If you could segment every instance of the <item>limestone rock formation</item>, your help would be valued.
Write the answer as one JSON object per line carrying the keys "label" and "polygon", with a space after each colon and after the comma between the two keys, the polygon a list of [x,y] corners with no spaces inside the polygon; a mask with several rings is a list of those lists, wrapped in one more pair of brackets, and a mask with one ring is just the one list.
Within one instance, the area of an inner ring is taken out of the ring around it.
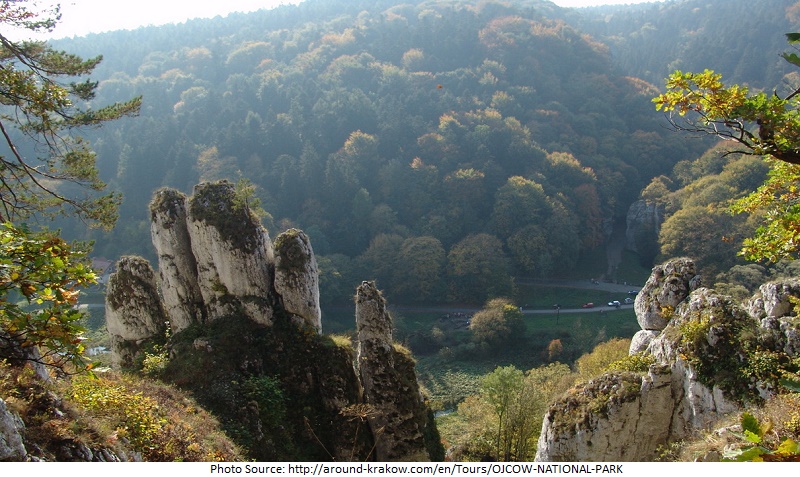
{"label": "limestone rock formation", "polygon": [[649,345],[660,333],[660,331],[654,330],[640,330],[632,337],[629,349],[629,354],[633,354],[642,352],[646,350]]}
{"label": "limestone rock formation", "polygon": [[[733,330],[745,326],[756,327],[756,322],[728,300],[706,289],[699,289],[678,307],[665,329],[649,343],[645,352],[656,360],[646,375],[624,374],[606,374],[573,389],[570,395],[551,406],[545,419],[535,460],[542,461],[586,460],[591,461],[629,461],[648,460],[655,456],[658,446],[687,436],[696,430],[704,428],[722,414],[733,412],[739,408],[731,390],[713,384],[713,377],[701,376],[696,368],[700,367],[705,372],[727,359],[737,359],[740,343],[735,343]],[[698,334],[687,344],[685,329]]]}
{"label": "limestone rock formation", "polygon": [[125,258],[109,285],[107,305],[113,352],[119,365],[130,366],[144,341],[164,334],[163,323],[168,321],[173,333],[167,343],[170,359],[161,377],[193,392],[197,399],[231,425],[257,460],[337,459],[424,460],[444,457],[432,415],[419,390],[413,359],[393,344],[391,321],[384,299],[371,282],[361,285],[357,295],[358,359],[350,342],[342,343],[321,334],[322,326],[319,299],[319,271],[309,238],[301,231],[292,229],[278,236],[273,247],[268,234],[244,203],[240,203],[231,184],[224,182],[197,185],[191,198],[169,189],[159,191],[151,204],[152,234],[159,258],[161,296],[156,289],[154,274],[145,259]]}
{"label": "limestone rock formation", "polygon": [[778,318],[766,318],[761,321],[761,327],[772,332],[771,335],[773,348],[781,350],[789,356],[793,358],[800,357],[800,325],[795,317],[786,316]]}
{"label": "limestone rock formation", "polygon": [[777,318],[793,314],[793,305],[788,298],[800,296],[800,281],[796,280],[788,280],[766,283],[760,286],[758,291],[747,303],[748,312],[753,316],[757,318]]}
{"label": "limestone rock formation", "polygon": [[800,297],[800,282],[796,278],[783,281],[772,282],[761,285],[758,292],[746,303],[748,313],[760,321],[762,329],[767,330],[768,334],[767,338],[775,349],[779,349],[791,357],[800,357],[800,327],[790,297]]}
{"label": "limestone rock formation", "polygon": [[392,339],[392,320],[386,308],[386,301],[372,282],[364,282],[357,288],[356,301],[356,317],[358,348],[356,364],[363,384],[365,402],[373,409],[368,420],[376,441],[374,446],[378,461],[430,461],[424,445],[423,430],[427,420],[426,409],[415,377],[398,372],[399,362],[407,358],[395,349]]}
{"label": "limestone rock formation", "polygon": [[756,348],[785,353],[789,357],[798,357],[800,329],[790,313],[788,296],[800,296],[800,289],[794,282],[768,284],[744,307],[710,289],[699,287],[693,263],[687,259],[675,259],[655,268],[647,284],[638,295],[635,310],[642,329],[632,342],[630,352],[648,355],[654,362],[645,374],[619,372],[600,376],[575,387],[550,407],[545,417],[536,457],[537,461],[637,461],[653,459],[659,446],[684,438],[701,429],[705,429],[721,416],[738,411],[742,402],[768,393],[772,385],[768,377],[739,372],[750,363],[749,353]]}
{"label": "limestone rock formation", "polygon": [[25,364],[31,367],[38,378],[45,382],[50,380],[50,375],[44,360],[42,358],[40,350],[38,346],[24,346],[15,338],[10,335],[4,330],[0,328],[0,345],[3,349],[3,353],[8,362],[14,364]]}
{"label": "limestone rock formation", "polygon": [[[632,373],[606,374],[578,387],[571,394],[550,407],[545,416],[535,459],[539,461],[571,461],[575,462],[628,461],[641,460],[642,456],[652,455],[657,446],[666,442],[671,430],[669,424],[673,404],[671,375],[662,369],[655,368],[643,376]],[[642,412],[643,408],[654,412]]]}
{"label": "limestone rock formation", "polygon": [[664,219],[664,207],[653,202],[642,200],[638,200],[629,207],[626,218],[626,248],[638,252],[649,244],[643,244],[642,241],[650,239],[657,240],[661,225]]}
{"label": "limestone rock formation", "polygon": [[[28,429],[20,416],[8,408],[4,400],[0,398],[0,462],[103,462],[142,461],[139,453],[126,449],[124,445],[119,445],[114,448],[87,444],[70,432],[59,429],[58,425],[50,426],[72,411],[54,392],[41,393],[35,398],[36,404],[28,402],[28,406],[40,406],[44,404],[53,415],[48,415],[45,422],[41,423],[42,414],[37,415]],[[67,419],[62,423],[69,423]]]}
{"label": "limestone rock formation", "polygon": [[197,263],[192,252],[187,223],[187,200],[185,195],[173,189],[163,189],[156,192],[150,205],[151,231],[152,242],[157,252],[159,275],[166,311],[169,316],[172,330],[177,332],[204,321],[205,312],[202,295],[198,284]]}
{"label": "limestone rock formation", "polygon": [[666,326],[674,309],[694,290],[700,287],[700,278],[697,274],[694,262],[687,258],[677,258],[669,261],[661,265],[654,267],[651,275],[635,300],[634,307],[640,327],[644,330],[663,330]]}
{"label": "limestone rock formation", "polygon": [[704,428],[718,417],[738,409],[735,395],[746,392],[747,383],[738,382],[734,390],[727,374],[743,365],[742,359],[745,344],[739,340],[740,330],[750,329],[754,332],[759,324],[728,297],[719,295],[709,289],[701,288],[692,293],[685,302],[680,305],[673,319],[661,334],[650,343],[646,352],[653,356],[657,363],[670,368],[673,381],[675,403],[673,409],[671,438],[682,438],[694,430]]}
{"label": "limestone rock formation", "polygon": [[272,309],[268,300],[272,282],[273,250],[269,235],[257,219],[244,204],[238,204],[233,184],[224,181],[213,183],[205,183],[195,186],[193,195],[190,199],[187,219],[191,248],[197,264],[198,283],[210,320],[218,319],[242,310],[254,321],[268,325],[272,323]]}
{"label": "limestone rock formation", "polygon": [[24,430],[24,425],[19,416],[7,409],[5,402],[0,398],[0,462],[7,461],[24,461],[27,453],[21,435]]}
{"label": "limestone rock formation", "polygon": [[117,265],[117,271],[110,276],[107,287],[107,296],[105,308],[106,324],[112,343],[112,359],[116,366],[131,367],[144,342],[155,337],[164,337],[168,319],[158,292],[154,271],[148,262],[140,257],[127,256],[120,259]]}
{"label": "limestone rock formation", "polygon": [[301,322],[321,333],[322,329],[319,296],[319,269],[308,238],[301,230],[290,229],[278,236],[275,241],[275,271],[274,286],[277,293],[281,296],[284,308],[290,313],[301,318]]}

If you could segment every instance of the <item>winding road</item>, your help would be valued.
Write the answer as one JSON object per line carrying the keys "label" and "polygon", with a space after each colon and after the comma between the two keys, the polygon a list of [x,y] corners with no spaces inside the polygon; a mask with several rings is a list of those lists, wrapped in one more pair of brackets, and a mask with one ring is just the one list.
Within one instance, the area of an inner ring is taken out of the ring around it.
{"label": "winding road", "polygon": [[[641,286],[626,284],[608,283],[589,280],[534,279],[522,278],[515,281],[521,284],[540,284],[544,286],[605,291],[611,293],[618,293],[628,296],[628,292],[632,290],[641,291]],[[390,305],[389,308],[394,310],[412,312],[439,313],[460,313],[471,314],[479,311],[481,307],[454,307],[450,306],[432,307],[406,306],[394,306]],[[592,308],[561,308],[558,312],[569,313],[582,313],[613,312],[633,308],[633,304],[623,304],[618,307],[611,307],[604,303],[600,303]],[[530,308],[526,310],[523,306],[522,314],[554,314],[555,310],[551,308]]]}

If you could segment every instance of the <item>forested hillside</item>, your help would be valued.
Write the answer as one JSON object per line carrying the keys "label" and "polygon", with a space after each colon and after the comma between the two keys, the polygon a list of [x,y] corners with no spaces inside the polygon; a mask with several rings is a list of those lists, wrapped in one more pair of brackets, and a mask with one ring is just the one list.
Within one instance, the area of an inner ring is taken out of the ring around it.
{"label": "forested hillside", "polygon": [[[603,221],[621,213],[648,177],[665,171],[688,152],[666,140],[648,101],[654,90],[643,82],[614,76],[607,50],[559,20],[544,16],[554,10],[535,8],[536,2],[513,8],[497,4],[425,2],[411,5],[319,1],[258,14],[189,23],[181,26],[91,37],[62,45],[85,56],[110,50],[106,45],[118,43],[105,66],[110,78],[102,80],[98,101],[143,94],[142,117],[105,129],[95,143],[103,174],[124,194],[121,224],[109,239],[99,239],[97,252],[108,257],[130,252],[148,255],[145,205],[155,188],[166,185],[186,190],[200,180],[243,177],[253,182],[277,230],[293,223],[307,231],[325,266],[358,281],[361,267],[388,290],[401,289],[407,296],[434,300],[446,298],[445,279],[449,274],[452,298],[484,298],[473,293],[495,284],[494,294],[506,294],[512,268],[522,274],[545,275],[556,265],[571,267],[581,251],[603,242]],[[495,270],[468,290],[456,283],[480,266],[475,251]],[[139,54],[128,54],[120,45],[134,45]],[[405,251],[404,268],[392,263]],[[649,145],[632,147],[632,135]]]}
{"label": "forested hillside", "polygon": [[[347,301],[359,280],[373,277],[391,298],[402,301],[482,301],[511,292],[512,276],[542,277],[571,272],[581,256],[601,246],[650,178],[669,173],[678,161],[696,159],[707,145],[672,133],[650,103],[659,86],[632,75],[654,69],[634,67],[632,22],[615,20],[657,15],[668,26],[680,21],[691,1],[656,7],[630,7],[629,13],[609,16],[601,10],[565,11],[546,1],[500,2],[485,1],[359,2],[332,0],[308,0],[299,6],[60,41],[55,46],[86,56],[103,54],[109,59],[98,68],[99,104],[143,94],[142,117],[118,122],[92,137],[102,176],[124,196],[119,225],[111,234],[86,236],[84,231],[63,225],[66,235],[96,239],[96,254],[112,258],[132,252],[150,257],[146,205],[154,190],[164,185],[187,191],[199,181],[225,178],[251,181],[268,216],[264,221],[273,236],[292,225],[306,230],[320,258],[323,301]],[[700,9],[704,24],[725,25],[743,41],[780,43],[786,19],[783,10],[759,1],[762,22],[772,34],[731,27],[732,19]],[[688,30],[660,31],[660,44],[669,51],[647,57],[663,66],[709,62],[687,42]],[[716,49],[737,50],[723,38],[695,32]],[[611,19],[594,36],[584,33],[601,18]],[[726,12],[742,10],[749,2],[725,2]],[[781,73],[767,65],[755,70],[773,77]],[[623,38],[610,48],[603,40]],[[753,20],[744,14],[737,24]]]}
{"label": "forested hillside", "polygon": [[625,73],[662,86],[664,78],[676,69],[687,71],[702,71],[707,68],[723,74],[728,82],[747,83],[756,88],[774,88],[791,68],[779,55],[786,47],[784,33],[795,31],[800,20],[800,6],[789,0],[730,1],[720,0],[686,0],[619,6],[606,6],[581,10],[575,25],[609,46],[615,63]]}

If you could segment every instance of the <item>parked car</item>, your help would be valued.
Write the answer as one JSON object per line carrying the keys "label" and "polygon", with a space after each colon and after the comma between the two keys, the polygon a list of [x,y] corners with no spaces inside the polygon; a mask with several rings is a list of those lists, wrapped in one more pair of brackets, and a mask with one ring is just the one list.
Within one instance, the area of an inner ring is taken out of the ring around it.
{"label": "parked car", "polygon": [[582,308],[592,308],[596,305],[594,303],[590,302],[589,302],[582,305]]}
{"label": "parked car", "polygon": [[621,305],[620,301],[614,300],[616,301],[612,301],[608,302],[608,306],[613,307],[617,307],[617,308],[621,306]]}

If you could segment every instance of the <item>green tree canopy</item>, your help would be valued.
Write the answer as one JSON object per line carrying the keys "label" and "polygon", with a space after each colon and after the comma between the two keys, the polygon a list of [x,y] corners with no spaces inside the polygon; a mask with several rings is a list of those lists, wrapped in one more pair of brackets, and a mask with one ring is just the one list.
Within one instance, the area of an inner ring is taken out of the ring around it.
{"label": "green tree canopy", "polygon": [[[769,156],[772,169],[766,182],[754,193],[737,201],[731,209],[735,213],[748,213],[761,215],[764,219],[753,237],[746,240],[740,254],[751,260],[777,261],[798,256],[798,242],[800,235],[800,207],[797,203],[797,185],[800,162],[800,85],[791,85],[785,94],[764,91],[753,93],[745,86],[734,84],[727,87],[722,81],[722,76],[709,70],[699,73],[674,72],[667,80],[667,92],[653,99],[657,109],[669,112],[672,124],[678,130],[711,135],[738,145],[732,152],[748,155]],[[783,59],[800,68],[800,56],[793,52],[783,54]],[[788,33],[787,38],[790,44],[800,43],[800,33]],[[679,122],[675,117],[676,113],[683,120]]]}
{"label": "green tree canopy", "polygon": [[[110,228],[116,221],[120,194],[96,195],[106,187],[100,179],[94,153],[84,139],[74,134],[82,128],[96,127],[110,120],[138,113],[141,98],[98,108],[91,106],[98,84],[86,78],[102,60],[100,56],[87,60],[52,48],[45,42],[12,40],[0,33],[0,160],[0,268],[0,359],[34,361],[59,367],[72,363],[74,371],[86,369],[83,359],[82,329],[78,322],[83,315],[75,306],[80,288],[95,283],[95,274],[84,262],[87,251],[76,248],[50,232],[34,232],[13,223],[33,217],[64,215],[74,215],[92,224]],[[38,32],[51,30],[60,18],[58,7],[41,10],[37,3],[17,0],[0,0],[0,26]]]}
{"label": "green tree canopy", "polygon": [[489,301],[483,309],[473,315],[469,327],[473,334],[474,341],[485,351],[492,351],[524,335],[525,326],[520,309],[509,300],[505,298],[496,298]]}
{"label": "green tree canopy", "polygon": [[444,248],[438,239],[428,236],[408,238],[404,241],[400,249],[398,268],[395,272],[395,284],[397,294],[413,301],[422,302],[441,301],[446,294],[443,285],[443,281],[446,262],[446,254]]}
{"label": "green tree canopy", "polygon": [[84,330],[78,322],[84,315],[75,307],[80,289],[96,282],[96,275],[84,262],[86,251],[75,248],[60,238],[41,233],[36,234],[6,222],[0,226],[0,359],[31,361],[62,367],[69,362],[78,370],[85,369],[82,354],[84,348],[81,335]]}
{"label": "green tree canopy", "polygon": [[542,425],[542,419],[550,402],[572,384],[573,378],[568,365],[553,363],[524,372],[512,366],[499,367],[481,378],[479,393],[469,397],[459,405],[456,419],[464,419],[463,432],[456,439],[455,447],[465,454],[469,460],[486,459],[505,461],[531,461],[536,453],[536,444]]}
{"label": "green tree canopy", "polygon": [[748,260],[776,262],[785,259],[794,259],[800,256],[800,199],[797,185],[800,181],[800,166],[793,164],[771,160],[772,168],[765,183],[754,192],[736,202],[732,207],[733,212],[746,213],[763,213],[765,218],[752,237],[746,239],[740,252]]}
{"label": "green tree canopy", "polygon": [[542,186],[536,182],[519,176],[514,176],[507,179],[506,183],[500,187],[495,195],[494,207],[490,221],[490,227],[500,237],[508,237],[516,231],[530,224],[539,223],[551,213],[547,201],[547,196]]}
{"label": "green tree canopy", "polygon": [[[64,182],[77,184],[91,191],[100,191],[106,187],[99,177],[94,154],[85,140],[72,134],[80,128],[97,126],[107,121],[138,113],[141,98],[98,108],[89,106],[99,84],[86,78],[102,60],[100,56],[86,60],[68,53],[54,50],[44,42],[30,41],[15,42],[0,33],[0,132],[6,150],[0,152],[0,215],[3,220],[12,221],[43,213],[55,214],[68,213],[109,228],[116,220],[120,197],[114,193],[98,196],[91,194],[83,196],[72,194],[63,187]],[[59,19],[58,10],[38,10],[34,2],[5,0],[0,3],[0,25],[20,27],[36,32],[51,30]],[[23,147],[24,138],[30,141]]]}
{"label": "green tree canopy", "polygon": [[511,295],[513,291],[513,281],[510,274],[508,260],[503,248],[503,244],[497,237],[487,234],[475,234],[468,236],[453,246],[448,253],[448,261],[447,270],[453,298],[470,302],[498,296]]}
{"label": "green tree canopy", "polygon": [[[657,109],[669,112],[672,125],[678,130],[711,135],[743,146],[739,153],[753,155],[770,155],[784,162],[800,164],[800,112],[797,99],[800,87],[794,89],[784,96],[763,91],[752,94],[746,86],[736,84],[727,86],[722,82],[722,75],[709,70],[699,73],[676,71],[666,80],[667,92],[654,98]],[[794,64],[800,66],[800,58],[795,54],[783,56]],[[682,120],[675,119],[676,113]],[[794,41],[800,41],[800,36]]]}

